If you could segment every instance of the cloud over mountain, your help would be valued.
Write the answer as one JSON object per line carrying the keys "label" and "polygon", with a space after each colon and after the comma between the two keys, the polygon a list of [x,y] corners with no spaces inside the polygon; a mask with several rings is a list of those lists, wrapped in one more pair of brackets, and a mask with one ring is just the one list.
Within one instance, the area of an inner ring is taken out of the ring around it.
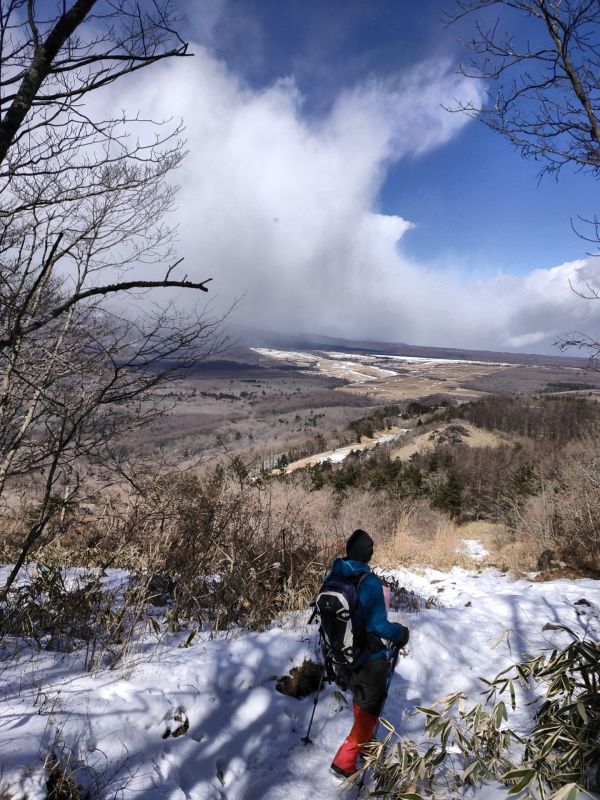
{"label": "cloud over mountain", "polygon": [[469,121],[444,109],[456,96],[479,103],[483,86],[454,73],[447,61],[426,61],[394,79],[371,78],[339,94],[328,113],[314,118],[304,112],[303,99],[292,78],[283,78],[260,90],[251,88],[202,47],[194,47],[195,57],[163,64],[129,84],[128,95],[119,94],[118,104],[154,117],[184,117],[189,154],[177,178],[181,184],[176,215],[187,273],[195,278],[214,277],[213,289],[223,305],[243,296],[235,319],[263,327],[355,337],[500,349],[538,349],[561,333],[576,328],[590,329],[597,317],[596,306],[575,296],[568,286],[591,267],[583,260],[547,269],[537,269],[523,277],[500,275],[483,281],[457,270],[429,270],[406,256],[402,240],[413,223],[400,217],[378,213],[377,196],[391,163],[417,157],[452,140]]}

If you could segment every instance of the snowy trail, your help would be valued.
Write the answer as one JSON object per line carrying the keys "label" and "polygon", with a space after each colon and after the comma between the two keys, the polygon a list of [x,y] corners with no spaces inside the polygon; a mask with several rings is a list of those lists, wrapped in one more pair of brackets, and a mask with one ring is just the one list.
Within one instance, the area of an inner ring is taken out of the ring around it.
{"label": "snowy trail", "polygon": [[346,459],[352,452],[359,452],[376,448],[379,444],[388,444],[396,441],[408,433],[410,429],[395,426],[386,430],[375,432],[372,437],[365,437],[359,442],[354,442],[348,445],[308,456],[292,462],[285,467],[285,472],[289,474],[297,470],[316,465],[327,461],[333,463],[340,463]]}
{"label": "snowy trail", "polygon": [[[275,692],[275,678],[314,654],[314,628],[308,628],[303,614],[267,631],[211,640],[207,636],[184,649],[185,633],[153,650],[143,650],[122,669],[87,676],[78,671],[76,657],[40,652],[18,662],[4,662],[0,698],[0,783],[10,784],[15,800],[41,800],[45,798],[43,760],[50,749],[68,748],[91,769],[78,773],[100,784],[102,797],[126,800],[294,800],[354,797],[327,772],[331,758],[351,726],[352,711],[332,686],[325,686],[318,704],[311,736],[315,744],[306,746],[302,742],[313,705],[312,697],[297,700]],[[456,568],[450,573],[398,571],[394,573],[404,586],[425,598],[435,596],[443,606],[391,617],[408,623],[412,633],[407,655],[398,664],[384,716],[405,734],[419,736],[419,720],[408,715],[416,704],[429,704],[449,691],[464,690],[474,702],[480,699],[479,676],[490,677],[525,654],[569,641],[562,631],[543,632],[546,622],[560,622],[596,638],[600,636],[600,584],[596,581],[512,582],[496,571],[468,572]],[[504,788],[478,788],[473,798],[505,798]],[[168,734],[188,721],[188,729],[176,738]],[[493,646],[507,629],[512,653],[504,642]]]}

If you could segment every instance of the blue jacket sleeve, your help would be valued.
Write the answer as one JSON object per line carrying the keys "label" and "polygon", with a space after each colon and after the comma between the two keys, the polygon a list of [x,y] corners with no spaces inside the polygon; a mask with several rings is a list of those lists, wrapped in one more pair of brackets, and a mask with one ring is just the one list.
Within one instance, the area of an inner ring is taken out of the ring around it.
{"label": "blue jacket sleeve", "polygon": [[365,617],[365,623],[367,631],[371,632],[383,639],[396,643],[400,643],[406,640],[407,629],[401,624],[388,621],[382,585],[378,577],[372,573],[365,577],[359,587],[359,596]]}

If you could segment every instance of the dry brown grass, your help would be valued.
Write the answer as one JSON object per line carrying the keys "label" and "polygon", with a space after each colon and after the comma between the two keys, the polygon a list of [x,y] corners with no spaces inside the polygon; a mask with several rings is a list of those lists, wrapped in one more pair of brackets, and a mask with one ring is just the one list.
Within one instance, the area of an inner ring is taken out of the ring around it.
{"label": "dry brown grass", "polygon": [[464,443],[470,447],[496,447],[505,442],[506,438],[492,432],[476,426],[469,422],[461,421],[459,424],[469,430],[470,436],[464,439]]}
{"label": "dry brown grass", "polygon": [[[427,430],[420,434],[412,436],[406,443],[391,449],[391,457],[407,461],[414,453],[432,451],[436,445],[436,441],[430,438],[432,431],[432,426],[428,425]],[[459,419],[458,424],[467,429],[470,435],[464,437],[463,442],[466,447],[497,447],[507,440],[494,433],[477,427],[471,423]],[[456,426],[457,422],[435,425],[435,430],[442,431],[452,425]]]}
{"label": "dry brown grass", "polygon": [[489,553],[488,560],[494,560],[497,551],[502,542],[505,541],[508,535],[508,529],[506,524],[484,520],[476,520],[461,525],[462,538],[469,539],[478,540]]}
{"label": "dry brown grass", "polygon": [[536,570],[538,558],[544,548],[543,540],[538,539],[529,532],[521,531],[516,533],[503,523],[498,523],[482,520],[466,523],[461,528],[463,538],[477,540],[481,542],[489,554],[483,563],[489,566],[493,566],[517,576],[521,576],[525,574]]}
{"label": "dry brown grass", "polygon": [[90,800],[90,794],[80,787],[77,781],[77,769],[72,763],[72,759],[68,754],[66,758],[58,755],[53,752],[46,757],[45,766],[48,774],[47,787],[47,800]]}
{"label": "dry brown grass", "polygon": [[508,572],[517,577],[536,571],[538,558],[543,550],[540,543],[528,537],[499,543],[495,551],[493,560],[496,567],[504,571]]}
{"label": "dry brown grass", "polygon": [[443,514],[427,510],[428,521],[428,529],[424,535],[422,515],[425,507],[420,504],[406,507],[398,518],[393,535],[376,551],[376,565],[391,568],[401,565],[410,567],[427,566],[446,571],[453,566],[461,566],[472,569],[476,562],[465,553],[460,552],[461,539],[465,538],[462,528]]}

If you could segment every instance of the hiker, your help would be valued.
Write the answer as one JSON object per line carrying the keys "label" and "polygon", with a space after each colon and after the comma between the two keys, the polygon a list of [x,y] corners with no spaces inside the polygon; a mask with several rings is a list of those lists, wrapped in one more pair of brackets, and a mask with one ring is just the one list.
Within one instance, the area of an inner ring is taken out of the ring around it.
{"label": "hiker", "polygon": [[337,666],[338,674],[348,684],[353,696],[354,723],[350,732],[338,751],[331,765],[332,772],[341,777],[348,777],[356,772],[358,756],[363,745],[370,741],[375,731],[385,699],[388,675],[388,650],[382,639],[390,642],[398,649],[407,645],[410,631],[401,624],[388,622],[382,582],[370,569],[368,564],[373,554],[373,540],[364,530],[356,529],[346,542],[346,558],[338,558],[334,561],[328,579],[333,579],[337,576],[352,580],[356,586],[366,634],[366,651],[360,656],[356,667]]}

